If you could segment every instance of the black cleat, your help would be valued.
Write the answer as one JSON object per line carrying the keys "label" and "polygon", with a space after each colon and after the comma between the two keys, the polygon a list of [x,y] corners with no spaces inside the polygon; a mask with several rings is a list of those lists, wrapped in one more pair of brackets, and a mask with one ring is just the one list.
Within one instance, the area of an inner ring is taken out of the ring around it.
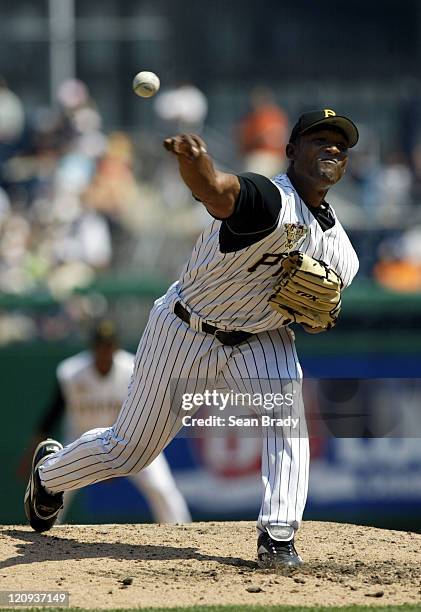
{"label": "black cleat", "polygon": [[35,531],[40,532],[47,531],[53,526],[57,519],[58,514],[63,505],[63,493],[49,494],[44,488],[41,483],[38,471],[39,467],[48,456],[64,448],[60,443],[52,439],[46,439],[39,444],[34,453],[29,481],[25,494],[24,501],[25,512],[31,526]]}
{"label": "black cleat", "polygon": [[258,567],[265,569],[283,569],[281,568],[292,569],[297,568],[303,565],[303,561],[296,551],[293,538],[287,541],[281,541],[273,539],[266,530],[258,536]]}

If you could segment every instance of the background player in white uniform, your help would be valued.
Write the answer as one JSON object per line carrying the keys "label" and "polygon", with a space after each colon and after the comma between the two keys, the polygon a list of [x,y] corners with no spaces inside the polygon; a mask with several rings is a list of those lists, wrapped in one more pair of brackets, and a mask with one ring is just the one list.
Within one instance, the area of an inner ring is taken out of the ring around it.
{"label": "background player in white uniform", "polygon": [[[180,135],[167,139],[164,144],[177,157],[181,176],[196,198],[204,204],[214,220],[199,238],[180,278],[154,306],[138,348],[132,382],[128,396],[113,427],[86,433],[64,449],[56,442],[41,444],[34,455],[32,472],[25,498],[26,513],[33,528],[40,531],[48,529],[54,524],[63,492],[114,476],[134,473],[148,465],[173,438],[182,425],[183,409],[171,393],[171,382],[188,379],[195,382],[195,391],[201,393],[210,385],[237,384],[241,392],[245,379],[257,379],[257,390],[262,379],[300,381],[302,375],[294,344],[294,337],[281,314],[271,308],[268,301],[281,260],[286,252],[297,249],[327,263],[342,279],[344,288],[349,285],[358,269],[358,258],[334,211],[325,200],[328,189],[342,178],[347,164],[348,150],[358,141],[358,132],[352,121],[327,108],[302,115],[293,130],[286,151],[290,164],[287,173],[271,180],[256,174],[234,175],[216,170],[202,140],[195,135]],[[300,523],[307,496],[309,450],[301,399],[298,395],[294,407],[300,418],[298,431],[280,427],[262,428],[262,464],[263,498],[258,520],[258,558],[261,565],[298,565],[302,562],[294,547],[294,534]]]}
{"label": "background player in white uniform", "polygon": [[[98,426],[109,427],[114,423],[126,395],[133,369],[134,355],[119,348],[114,323],[110,320],[103,320],[96,326],[92,336],[90,349],[69,358],[60,363],[57,369],[57,384],[51,403],[38,428],[37,440],[32,447],[51,433],[60,420],[64,417],[64,440],[69,442]],[[131,483],[147,498],[154,521],[161,523],[191,523],[191,516],[185,500],[176,484],[165,456],[162,452],[154,461],[141,471],[129,476]],[[65,497],[65,506],[60,515],[60,522],[64,522],[65,514],[69,509],[74,490],[67,493]]]}

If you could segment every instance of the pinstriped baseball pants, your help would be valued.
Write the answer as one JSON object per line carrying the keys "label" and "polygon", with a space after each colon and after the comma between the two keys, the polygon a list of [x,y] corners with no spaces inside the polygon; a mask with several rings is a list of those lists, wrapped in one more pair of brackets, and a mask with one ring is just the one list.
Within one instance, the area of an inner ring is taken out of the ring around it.
{"label": "pinstriped baseball pants", "polygon": [[[180,403],[174,405],[171,383],[181,379],[198,381],[194,392],[200,393],[206,390],[206,381],[228,381],[232,385],[248,379],[301,380],[301,372],[291,332],[286,328],[256,334],[247,341],[233,347],[223,345],[211,335],[193,330],[173,313],[171,303],[162,297],[154,305],[137,351],[133,373],[127,396],[116,422],[112,427],[91,430],[46,460],[40,468],[41,483],[51,492],[67,491],[113,477],[135,473],[150,464],[175,436],[182,426],[182,419],[185,414]],[[261,428],[262,442],[262,469],[263,497],[257,525],[259,530],[270,524],[288,524],[297,529],[301,520],[307,496],[309,460],[309,446],[301,393],[294,405],[300,416],[298,429],[293,435],[288,428],[273,425]],[[240,383],[239,392],[243,390]]]}

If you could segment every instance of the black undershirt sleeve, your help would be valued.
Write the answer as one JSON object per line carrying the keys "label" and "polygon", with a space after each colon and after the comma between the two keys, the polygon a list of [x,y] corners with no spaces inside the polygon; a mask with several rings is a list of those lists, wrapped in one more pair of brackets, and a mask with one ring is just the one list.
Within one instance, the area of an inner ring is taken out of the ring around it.
{"label": "black undershirt sleeve", "polygon": [[[277,227],[282,203],[280,194],[276,186],[267,178],[261,175],[253,173],[238,174],[240,185],[240,192],[235,205],[235,210],[229,218],[222,220],[219,236],[220,251],[224,253],[235,252],[258,242],[272,233]],[[327,202],[323,202],[319,207],[311,207],[304,203],[317,221],[323,232],[328,230],[335,225],[335,219],[332,210]]]}
{"label": "black undershirt sleeve", "polygon": [[43,434],[51,434],[57,424],[64,414],[65,408],[65,399],[63,395],[61,387],[57,380],[56,383],[51,400],[46,413],[40,423],[38,427],[39,432]]}
{"label": "black undershirt sleeve", "polygon": [[277,225],[281,208],[281,196],[275,185],[267,178],[261,175],[253,173],[245,173],[238,176],[240,183],[240,192],[236,202],[233,214],[222,222],[219,235],[220,248],[221,252],[233,252],[247,247],[261,240],[273,232]]}

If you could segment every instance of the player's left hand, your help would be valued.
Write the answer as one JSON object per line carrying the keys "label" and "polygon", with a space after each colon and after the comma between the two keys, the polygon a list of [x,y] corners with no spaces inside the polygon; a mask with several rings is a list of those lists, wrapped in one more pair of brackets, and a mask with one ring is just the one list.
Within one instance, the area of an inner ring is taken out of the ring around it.
{"label": "player's left hand", "polygon": [[301,324],[308,333],[317,333],[328,330],[335,326],[341,309],[341,297],[342,281],[335,271],[321,260],[317,260],[300,251],[293,251],[285,256],[281,263],[281,269],[268,303],[289,321]]}
{"label": "player's left hand", "polygon": [[192,161],[198,158],[203,154],[207,153],[207,148],[205,143],[198,135],[192,134],[181,134],[173,137],[166,138],[163,143],[164,148],[178,156],[182,156],[187,158]]}

